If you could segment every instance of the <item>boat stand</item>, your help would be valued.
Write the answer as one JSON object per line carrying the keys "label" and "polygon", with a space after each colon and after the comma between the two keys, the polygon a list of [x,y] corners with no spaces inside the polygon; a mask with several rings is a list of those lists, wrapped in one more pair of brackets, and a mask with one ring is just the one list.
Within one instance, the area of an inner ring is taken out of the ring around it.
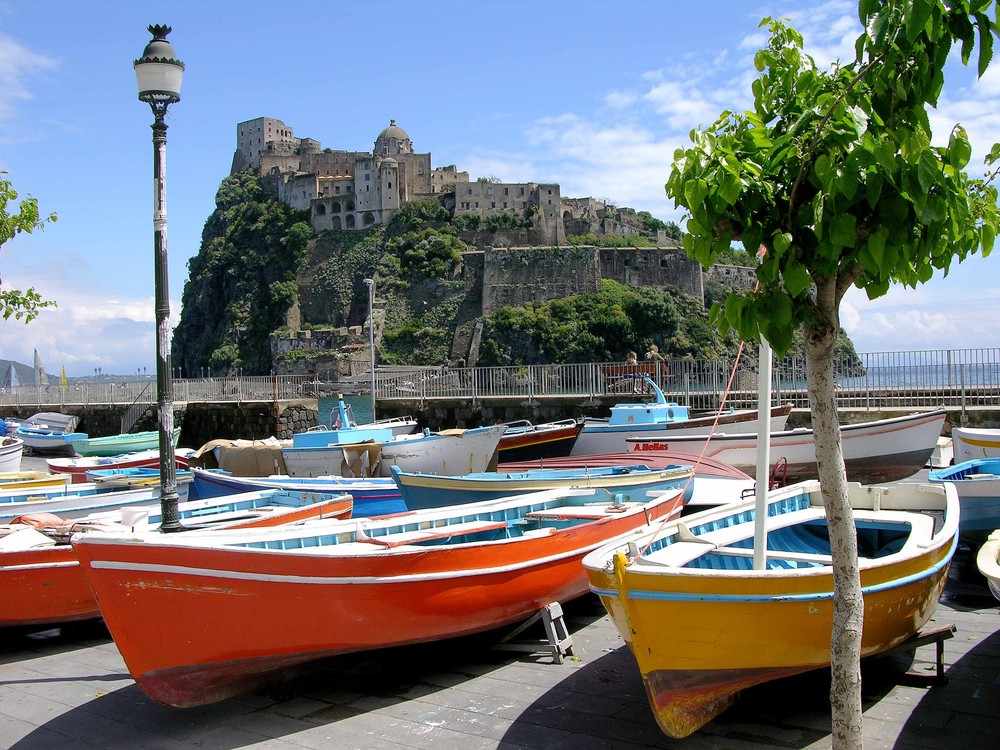
{"label": "boat stand", "polygon": [[888,655],[893,653],[906,651],[915,653],[917,648],[934,643],[936,647],[936,675],[932,676],[920,672],[910,671],[904,674],[905,678],[935,685],[943,685],[947,683],[948,679],[944,672],[944,641],[953,637],[956,631],[956,627],[953,623],[937,627],[923,629],[904,642],[885,652],[881,655]]}
{"label": "boat stand", "polygon": [[[562,664],[564,655],[572,655],[572,638],[565,623],[561,606],[558,602],[553,602],[541,609],[520,625],[493,648],[500,650],[515,651],[531,653],[550,652],[556,664]],[[516,638],[528,628],[540,620],[542,621],[546,635],[546,639],[542,641],[514,643],[510,641]]]}

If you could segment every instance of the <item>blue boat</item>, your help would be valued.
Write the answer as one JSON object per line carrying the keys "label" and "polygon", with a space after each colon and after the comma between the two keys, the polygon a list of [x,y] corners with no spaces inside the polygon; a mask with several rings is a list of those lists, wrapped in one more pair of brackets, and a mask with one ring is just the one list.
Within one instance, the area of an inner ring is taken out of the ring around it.
{"label": "blue boat", "polygon": [[480,472],[457,476],[450,476],[405,472],[397,466],[392,466],[392,473],[407,508],[416,510],[490,500],[513,495],[546,490],[585,489],[595,488],[606,489],[624,502],[646,502],[650,493],[673,491],[684,488],[684,502],[691,498],[693,466],[679,465],[654,470],[638,464],[627,466],[612,466],[566,469],[536,469],[508,472]]}
{"label": "blue boat", "polygon": [[962,462],[949,467],[928,471],[928,479],[932,482],[950,482],[956,487],[961,509],[959,527],[960,534],[966,541],[984,542],[991,533],[1000,528],[1000,458],[980,458]]}
{"label": "blue boat", "polygon": [[320,494],[350,493],[354,499],[353,517],[369,517],[407,511],[398,488],[391,478],[348,478],[336,476],[320,477],[293,477],[285,476],[253,477],[235,476],[223,470],[192,467],[193,480],[191,490],[193,496],[201,499],[226,496],[235,493],[269,489]]}

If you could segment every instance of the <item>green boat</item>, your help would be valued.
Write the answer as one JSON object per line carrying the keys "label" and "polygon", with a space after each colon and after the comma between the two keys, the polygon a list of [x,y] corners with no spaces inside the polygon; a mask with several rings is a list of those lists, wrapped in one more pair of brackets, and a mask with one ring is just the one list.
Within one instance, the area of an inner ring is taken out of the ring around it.
{"label": "green boat", "polygon": [[[72,441],[71,445],[79,456],[112,456],[159,448],[159,431],[147,431],[92,438],[88,438]],[[176,449],[180,434],[180,428],[175,428],[173,432],[173,442]]]}

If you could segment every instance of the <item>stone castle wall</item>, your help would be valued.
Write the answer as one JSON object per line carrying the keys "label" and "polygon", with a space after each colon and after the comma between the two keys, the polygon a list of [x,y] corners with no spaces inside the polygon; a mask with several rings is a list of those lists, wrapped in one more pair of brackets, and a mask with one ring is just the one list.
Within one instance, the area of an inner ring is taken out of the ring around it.
{"label": "stone castle wall", "polygon": [[601,275],[597,254],[594,248],[565,247],[499,248],[488,247],[484,253],[483,286],[483,314],[488,315],[503,306],[517,305],[599,291]]}

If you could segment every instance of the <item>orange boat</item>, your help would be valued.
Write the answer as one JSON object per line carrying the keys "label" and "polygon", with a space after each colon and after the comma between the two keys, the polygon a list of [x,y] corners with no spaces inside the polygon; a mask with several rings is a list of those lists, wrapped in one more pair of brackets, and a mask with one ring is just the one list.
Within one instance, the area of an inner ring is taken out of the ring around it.
{"label": "orange boat", "polygon": [[[121,526],[123,515],[142,519],[143,525],[158,524],[160,508],[156,505],[95,514],[86,518],[63,522],[50,514],[40,514],[37,520],[25,515],[23,522],[0,526],[4,533],[0,538],[0,590],[4,591],[3,603],[0,607],[0,627],[50,625],[97,618],[100,612],[92,591],[84,576],[75,552],[68,542],[69,533],[82,531],[97,535],[130,528]],[[272,491],[239,494],[207,500],[183,502],[179,506],[179,515],[183,523],[191,529],[218,528],[260,528],[292,523],[311,518],[336,518],[350,516],[352,501],[349,495],[322,495]]]}
{"label": "orange boat", "polygon": [[75,535],[73,543],[117,645],[133,677],[148,696],[177,708],[209,703],[255,688],[291,667],[337,654],[430,641],[485,631],[524,620],[553,602],[563,602],[584,594],[589,586],[581,561],[585,554],[610,539],[626,539],[645,523],[680,515],[682,497],[679,491],[624,504],[604,489],[553,490],[446,508],[408,512],[389,517],[333,522],[324,521],[258,532],[216,532],[194,535]]}

